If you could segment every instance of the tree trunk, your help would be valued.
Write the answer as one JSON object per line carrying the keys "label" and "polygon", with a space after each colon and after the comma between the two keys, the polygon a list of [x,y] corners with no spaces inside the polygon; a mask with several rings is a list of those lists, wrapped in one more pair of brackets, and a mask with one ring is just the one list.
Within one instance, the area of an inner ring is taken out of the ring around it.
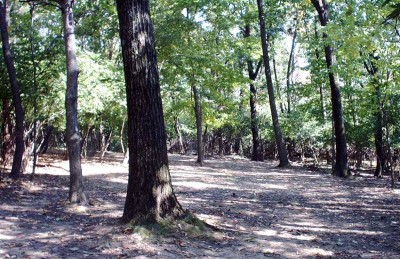
{"label": "tree trunk", "polygon": [[74,1],[72,0],[60,0],[59,3],[60,4],[62,13],[64,30],[64,37],[66,53],[67,81],[65,105],[66,109],[66,141],[69,161],[70,173],[70,181],[68,202],[74,203],[87,204],[87,200],[84,191],[80,152],[80,146],[81,138],[79,130],[78,117],[78,79],[79,71],[76,58],[76,47],[72,6]]}
{"label": "tree trunk", "polygon": [[293,36],[292,41],[287,68],[286,79],[286,86],[287,106],[287,111],[290,115],[291,111],[291,85],[290,78],[293,72],[294,68],[294,58],[294,52],[296,44],[298,22],[298,10],[296,10],[296,22],[294,28]]}
{"label": "tree trunk", "polygon": [[379,81],[377,77],[378,72],[378,68],[375,63],[380,57],[370,54],[371,61],[370,62],[370,66],[368,66],[367,62],[364,62],[364,65],[367,71],[372,78],[372,82],[374,86],[375,90],[376,103],[375,114],[376,121],[375,124],[375,131],[374,138],[375,136],[376,159],[377,163],[374,175],[376,177],[382,177],[382,175],[385,170],[385,159],[383,137],[383,109],[382,104],[381,89]]}
{"label": "tree trunk", "polygon": [[103,160],[106,152],[111,142],[113,131],[113,129],[111,129],[111,130],[102,149],[100,153],[100,157],[99,162],[101,163]]}
{"label": "tree trunk", "polygon": [[17,78],[16,70],[14,64],[13,58],[10,47],[8,31],[8,27],[7,12],[8,14],[7,0],[2,0],[4,1],[0,1],[0,26],[2,42],[3,53],[9,77],[13,99],[13,103],[15,111],[15,148],[12,167],[10,175],[13,179],[17,180],[21,177],[22,171],[22,161],[24,150],[24,112],[20,96],[20,87]]}
{"label": "tree trunk", "polygon": [[11,135],[13,128],[13,126],[11,112],[12,107],[9,101],[5,96],[3,100],[2,111],[2,125],[1,129],[2,135],[2,143],[1,154],[2,164],[4,168],[8,166],[11,160],[13,145],[13,143]]}
{"label": "tree trunk", "polygon": [[119,141],[120,140],[121,149],[122,153],[126,154],[125,153],[125,148],[123,138],[124,134],[124,130],[125,126],[126,117],[124,116],[122,125],[121,126]]}
{"label": "tree trunk", "polygon": [[180,154],[184,154],[186,153],[184,144],[183,143],[183,139],[180,128],[180,124],[178,116],[176,116],[175,119],[175,131],[178,137],[179,151]]}
{"label": "tree trunk", "polygon": [[280,109],[281,113],[284,113],[284,109],[283,104],[280,100],[281,100],[281,96],[279,82],[277,74],[276,66],[276,62],[275,59],[274,57],[272,61],[273,63],[273,67],[274,77],[277,93],[278,98],[279,102]]}
{"label": "tree trunk", "polygon": [[197,159],[197,163],[201,166],[203,166],[204,162],[204,147],[202,131],[202,123],[203,125],[202,116],[201,97],[196,86],[193,86],[192,89],[194,97],[194,103],[195,101],[194,107],[196,120],[197,144],[197,152],[198,156]]}
{"label": "tree trunk", "polygon": [[[254,84],[256,78],[261,67],[262,62],[260,61],[257,67],[255,72],[253,62],[248,56],[247,60],[248,76],[251,81],[250,84],[250,96],[249,100],[250,104],[251,126],[252,138],[253,147],[252,152],[252,156],[251,160],[256,161],[262,161],[263,159],[262,154],[260,150],[259,129],[258,124],[257,107],[256,109],[257,97],[257,90]],[[250,26],[246,24],[244,34],[244,38],[250,37]]]}
{"label": "tree trunk", "polygon": [[54,129],[54,127],[50,125],[47,125],[46,127],[44,136],[42,141],[38,149],[38,154],[41,155],[46,153],[48,149],[49,145],[50,138]]}
{"label": "tree trunk", "polygon": [[166,135],[160,90],[160,86],[153,30],[150,14],[149,1],[129,0],[116,0],[120,29],[120,33],[126,88],[128,115],[129,170],[128,188],[122,221],[135,223],[158,222],[164,218],[175,218],[184,216],[185,214],[174,193],[169,172],[167,152]]}
{"label": "tree trunk", "polygon": [[[326,63],[329,73],[329,79],[331,91],[331,97],[334,126],[336,150],[335,164],[333,170],[333,174],[340,177],[349,177],[347,150],[347,146],[345,134],[345,130],[343,116],[343,110],[341,100],[341,95],[340,88],[338,82],[337,75],[331,70],[336,64],[336,59],[331,46],[326,44],[324,48],[325,50]],[[311,0],[318,13],[321,26],[326,26],[329,19],[329,4],[324,0]],[[328,35],[325,33],[323,33],[323,38],[327,40]]]}
{"label": "tree trunk", "polygon": [[265,70],[265,77],[266,75],[268,93],[271,112],[276,143],[278,151],[279,159],[279,167],[285,167],[289,166],[288,154],[287,153],[281,131],[279,123],[278,115],[276,107],[273,85],[270,66],[269,53],[269,48],[267,39],[267,35],[265,25],[264,0],[257,0],[259,19],[260,26],[261,40],[263,52],[263,58]]}

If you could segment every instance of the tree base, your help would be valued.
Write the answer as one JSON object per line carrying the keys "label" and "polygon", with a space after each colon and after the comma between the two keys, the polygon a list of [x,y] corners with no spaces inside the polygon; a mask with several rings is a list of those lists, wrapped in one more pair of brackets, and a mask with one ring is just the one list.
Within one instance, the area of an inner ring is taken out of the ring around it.
{"label": "tree base", "polygon": [[162,236],[167,236],[172,237],[178,234],[181,235],[182,233],[187,237],[209,237],[220,231],[217,227],[211,225],[199,219],[194,215],[192,213],[186,212],[185,216],[181,218],[177,218],[173,219],[171,218],[163,219],[157,222],[153,222],[143,221],[143,222],[134,224],[133,222],[129,222],[127,226],[124,227],[124,232],[127,234],[135,233],[140,235],[143,238],[150,238]]}
{"label": "tree base", "polygon": [[85,193],[72,192],[74,193],[70,194],[67,200],[68,203],[71,204],[77,205],[86,206],[90,205],[90,203],[87,198],[85,194]]}
{"label": "tree base", "polygon": [[136,225],[144,225],[163,223],[161,222],[180,220],[188,216],[188,212],[184,210],[178,205],[177,207],[171,210],[171,212],[167,213],[163,216],[150,213],[146,215],[139,215],[135,217],[128,217],[124,215],[121,219],[121,223],[123,224]]}

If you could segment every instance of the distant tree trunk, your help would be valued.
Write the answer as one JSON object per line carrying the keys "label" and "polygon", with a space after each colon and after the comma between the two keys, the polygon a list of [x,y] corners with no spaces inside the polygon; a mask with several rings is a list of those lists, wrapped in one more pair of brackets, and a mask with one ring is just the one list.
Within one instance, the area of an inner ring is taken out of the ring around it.
{"label": "distant tree trunk", "polygon": [[295,23],[293,35],[291,47],[289,57],[287,68],[286,78],[287,106],[287,111],[290,115],[291,111],[291,84],[290,79],[294,69],[294,54],[296,43],[298,22],[298,10],[296,10],[296,23]]}
{"label": "distant tree trunk", "polygon": [[[331,90],[331,97],[335,137],[336,151],[335,164],[333,170],[333,174],[340,177],[349,177],[347,149],[343,116],[343,110],[341,100],[341,95],[340,88],[338,82],[337,75],[332,71],[332,67],[336,66],[336,59],[331,46],[326,44],[325,47],[325,52],[326,62],[329,73],[329,79]],[[318,13],[319,19],[322,26],[326,26],[329,19],[329,4],[324,0],[311,0],[311,1]],[[329,38],[327,34],[323,32],[323,39]]]}
{"label": "distant tree trunk", "polygon": [[0,26],[2,42],[3,53],[9,77],[11,88],[15,113],[15,148],[12,167],[10,175],[14,180],[18,180],[21,176],[23,172],[22,169],[22,162],[24,150],[24,112],[20,96],[20,87],[17,78],[16,70],[14,64],[13,58],[10,47],[8,31],[8,24],[7,15],[8,13],[7,0],[2,0],[4,1],[0,1]]}
{"label": "distant tree trunk", "polygon": [[106,137],[104,133],[104,125],[102,119],[99,126],[98,137],[98,151],[102,151],[106,142]]}
{"label": "distant tree trunk", "polygon": [[[281,100],[281,96],[279,82],[277,74],[276,66],[276,62],[274,57],[272,61],[273,62],[273,66],[274,78],[277,92],[278,100]],[[284,108],[282,102],[279,102],[280,109],[281,113],[284,113]]]}
{"label": "distant tree trunk", "polygon": [[50,138],[54,129],[54,127],[50,125],[47,125],[45,131],[45,135],[44,133],[43,139],[38,149],[38,154],[41,155],[46,153],[48,149],[49,145]]}
{"label": "distant tree trunk", "polygon": [[381,89],[379,81],[377,77],[378,72],[378,68],[375,63],[380,57],[370,54],[371,61],[369,66],[365,61],[364,65],[367,71],[372,78],[372,82],[374,86],[375,90],[376,103],[375,114],[376,121],[375,122],[375,131],[374,138],[375,136],[376,159],[377,163],[374,175],[376,177],[381,177],[385,169],[385,159],[383,137],[383,109],[382,104]]}
{"label": "distant tree trunk", "polygon": [[186,153],[184,144],[183,143],[183,139],[180,128],[180,124],[178,116],[176,116],[175,119],[175,131],[178,137],[179,151],[180,154],[184,154]]}
{"label": "distant tree trunk", "polygon": [[2,112],[2,124],[1,128],[2,138],[1,144],[2,142],[1,153],[2,165],[4,168],[9,165],[9,164],[11,160],[13,145],[13,143],[11,135],[13,128],[12,118],[11,111],[12,107],[9,101],[6,97],[3,97]]}
{"label": "distant tree trunk", "polygon": [[160,90],[160,86],[153,30],[150,14],[149,0],[116,0],[120,29],[120,33],[126,88],[128,115],[129,170],[128,188],[122,221],[135,223],[152,222],[157,222],[164,218],[175,218],[184,216],[185,214],[174,193],[169,172],[166,139],[166,135]]}
{"label": "distant tree trunk", "polygon": [[93,128],[91,125],[87,125],[87,127],[86,132],[82,135],[84,135],[82,140],[81,138],[80,149],[81,147],[81,157],[85,158],[86,160],[87,156],[87,146],[89,137],[92,132]]}
{"label": "distant tree trunk", "polygon": [[122,125],[121,126],[120,135],[119,140],[120,138],[120,142],[122,153],[125,153],[125,148],[123,138],[124,134],[124,130],[125,126],[126,116],[124,116]]}
{"label": "distant tree trunk", "polygon": [[69,160],[70,173],[69,202],[74,203],[87,204],[87,200],[84,191],[81,161],[80,157],[81,153],[80,146],[81,138],[79,130],[78,117],[78,79],[79,71],[76,58],[76,47],[72,6],[74,1],[72,0],[60,0],[59,3],[60,4],[62,13],[64,30],[64,37],[66,53],[67,83],[65,104],[66,110],[66,141]]}
{"label": "distant tree trunk", "polygon": [[263,58],[265,70],[269,100],[274,131],[275,135],[275,139],[278,151],[279,159],[279,167],[285,167],[289,166],[289,163],[287,151],[284,142],[279,123],[278,115],[276,107],[273,85],[270,66],[269,53],[269,48],[267,39],[267,35],[265,25],[264,0],[257,0],[259,18],[261,38],[263,53]]}
{"label": "distant tree trunk", "polygon": [[106,137],[106,141],[100,153],[100,162],[102,162],[104,158],[106,152],[111,142],[113,131],[113,130],[112,128],[109,134],[107,139]]}
{"label": "distant tree trunk", "polygon": [[204,162],[204,147],[202,131],[202,127],[203,123],[202,114],[201,99],[200,94],[196,86],[192,86],[192,89],[194,97],[194,108],[196,120],[197,144],[197,152],[198,156],[197,159],[197,163],[201,166],[203,166]]}
{"label": "distant tree trunk", "polygon": [[[262,153],[260,149],[259,129],[258,124],[257,107],[256,109],[257,97],[257,90],[254,84],[261,67],[262,61],[259,62],[257,66],[256,71],[254,71],[254,65],[252,60],[248,56],[247,60],[248,76],[251,81],[250,84],[250,96],[249,100],[250,104],[251,126],[252,138],[253,147],[252,152],[252,156],[251,160],[256,161],[263,161]],[[250,26],[246,24],[244,32],[244,38],[250,37]]]}
{"label": "distant tree trunk", "polygon": [[[319,83],[319,88],[320,102],[321,118],[324,123],[325,120],[325,113],[324,100],[323,85]],[[314,27],[315,35],[315,39],[318,40],[319,36],[318,37],[317,24],[318,21],[316,20],[314,24],[315,25]],[[320,52],[318,48],[316,48],[315,51],[315,53],[317,61],[321,60],[320,59]]]}

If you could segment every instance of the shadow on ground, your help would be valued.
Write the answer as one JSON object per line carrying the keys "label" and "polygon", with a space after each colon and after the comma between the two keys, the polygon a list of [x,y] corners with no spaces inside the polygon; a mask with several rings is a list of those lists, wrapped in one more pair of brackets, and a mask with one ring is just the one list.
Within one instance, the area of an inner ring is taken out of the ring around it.
{"label": "shadow on ground", "polygon": [[194,157],[170,155],[170,165],[175,191],[182,205],[208,223],[218,227],[221,231],[212,235],[189,236],[183,231],[161,236],[144,236],[127,230],[117,223],[122,214],[127,181],[127,167],[118,162],[101,164],[94,160],[86,162],[83,166],[85,177],[86,194],[96,203],[91,207],[67,207],[64,202],[68,192],[68,162],[60,160],[44,160],[33,183],[25,182],[21,185],[3,185],[0,189],[0,258],[130,258],[138,256],[161,258],[266,258],[357,258],[400,258],[400,217],[400,202],[398,190],[392,191],[386,188],[386,179],[375,179],[367,174],[352,180],[342,180],[317,171],[308,171],[300,168],[280,169],[270,162],[253,162],[237,157],[208,160],[203,168],[196,166]]}

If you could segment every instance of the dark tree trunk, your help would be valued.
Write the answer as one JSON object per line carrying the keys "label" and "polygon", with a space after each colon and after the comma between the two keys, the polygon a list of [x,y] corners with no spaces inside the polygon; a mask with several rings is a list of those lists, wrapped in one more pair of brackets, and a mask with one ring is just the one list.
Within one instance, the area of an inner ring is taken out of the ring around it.
{"label": "dark tree trunk", "polygon": [[127,194],[122,221],[135,223],[152,222],[157,222],[164,218],[170,217],[174,218],[181,217],[185,214],[174,193],[171,181],[168,163],[165,126],[162,105],[153,30],[150,14],[149,1],[129,0],[116,0],[120,27],[120,34],[126,87],[128,114],[129,171]]}
{"label": "dark tree trunk", "polygon": [[3,53],[9,77],[15,112],[15,148],[12,167],[10,175],[12,178],[16,180],[20,178],[22,173],[22,162],[24,150],[24,113],[20,96],[20,87],[17,78],[16,70],[14,64],[13,58],[10,47],[8,31],[8,24],[7,15],[8,11],[7,4],[7,0],[2,0],[4,1],[0,1],[0,26],[2,42]]}
{"label": "dark tree trunk", "polygon": [[74,1],[72,0],[60,0],[59,3],[60,4],[62,13],[64,30],[64,37],[66,53],[67,81],[65,105],[66,109],[66,140],[69,162],[70,171],[69,202],[76,203],[87,204],[87,200],[84,191],[80,152],[80,148],[81,138],[79,130],[78,117],[78,79],[79,71],[76,58],[76,47],[72,6]]}
{"label": "dark tree trunk", "polygon": [[[349,177],[347,149],[343,116],[343,110],[341,100],[341,95],[340,88],[338,82],[337,75],[332,71],[332,67],[336,65],[336,60],[335,56],[333,52],[333,48],[329,45],[324,45],[325,52],[326,62],[329,73],[329,79],[331,91],[331,97],[334,126],[335,137],[336,151],[335,164],[333,170],[333,174],[340,177]],[[324,0],[311,0],[318,13],[321,26],[326,26],[329,19],[329,4]],[[323,39],[329,38],[327,34],[323,32]]]}
{"label": "dark tree trunk", "polygon": [[[261,67],[262,62],[260,61],[257,67],[255,72],[254,67],[253,61],[249,58],[247,58],[247,62],[248,74],[250,81],[251,79],[250,86],[250,96],[249,100],[250,104],[251,126],[252,138],[253,147],[252,152],[252,156],[251,160],[256,161],[262,161],[263,159],[262,153],[260,149],[259,131],[258,122],[257,110],[256,106],[257,100],[257,90],[254,84]],[[246,24],[244,34],[244,38],[250,37],[250,26]]]}
{"label": "dark tree trunk", "polygon": [[87,157],[87,150],[88,140],[91,133],[92,135],[93,127],[91,125],[87,125],[87,129],[83,137],[83,139],[81,139],[80,147],[81,149],[81,158],[83,157],[85,160]]}
{"label": "dark tree trunk", "polygon": [[383,143],[383,118],[382,114],[381,95],[381,90],[379,85],[377,81],[375,87],[377,107],[375,117],[376,115],[375,136],[375,144],[377,159],[377,164],[374,175],[377,177],[381,177],[385,169],[385,159]]}
{"label": "dark tree trunk", "polygon": [[289,166],[289,163],[287,151],[284,142],[279,123],[278,115],[276,107],[273,85],[270,66],[269,53],[269,48],[267,39],[267,35],[265,25],[264,0],[257,0],[259,19],[261,36],[261,40],[263,52],[263,58],[265,70],[269,100],[272,118],[276,144],[277,146],[279,158],[279,167],[285,167]]}
{"label": "dark tree trunk", "polygon": [[1,129],[2,137],[2,141],[1,156],[2,162],[3,167],[7,167],[9,164],[11,160],[12,153],[13,143],[11,135],[13,128],[13,126],[11,112],[12,107],[9,101],[6,97],[4,97],[2,107],[2,125]]}
{"label": "dark tree trunk", "polygon": [[369,55],[371,60],[369,65],[365,61],[364,65],[369,74],[372,78],[372,82],[374,86],[375,90],[376,106],[375,111],[375,119],[376,117],[375,126],[375,132],[374,136],[375,138],[376,158],[377,163],[374,175],[375,176],[380,178],[385,170],[385,159],[383,137],[383,109],[382,104],[381,89],[379,81],[377,78],[378,68],[376,65],[376,61],[380,58],[371,54]]}
{"label": "dark tree trunk", "polygon": [[49,145],[50,138],[54,129],[54,127],[50,125],[47,125],[46,127],[44,136],[42,141],[38,149],[38,154],[41,155],[46,153],[48,149]]}
{"label": "dark tree trunk", "polygon": [[193,86],[192,89],[194,97],[194,108],[196,120],[197,146],[197,152],[198,156],[197,159],[197,163],[201,166],[203,166],[204,162],[204,147],[202,131],[203,120],[202,119],[202,114],[201,99],[200,94],[196,86]]}

